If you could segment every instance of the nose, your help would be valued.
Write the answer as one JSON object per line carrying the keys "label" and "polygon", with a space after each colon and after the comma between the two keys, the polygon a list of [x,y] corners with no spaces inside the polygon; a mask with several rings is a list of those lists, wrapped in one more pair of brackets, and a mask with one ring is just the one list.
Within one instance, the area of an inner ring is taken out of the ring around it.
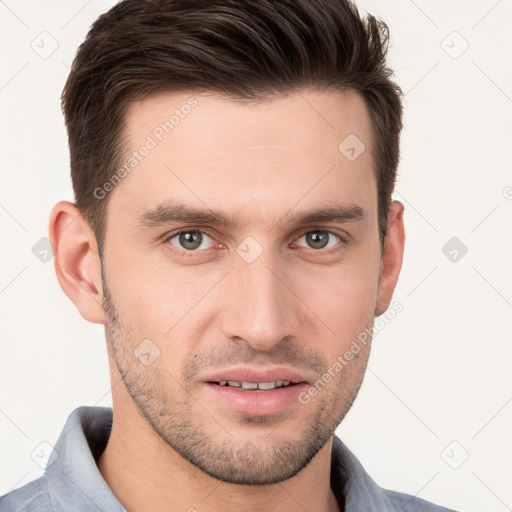
{"label": "nose", "polygon": [[277,260],[268,249],[255,262],[248,263],[239,257],[235,263],[224,284],[226,293],[229,298],[223,308],[222,328],[224,335],[233,340],[238,340],[242,339],[258,350],[268,350],[285,338],[293,339],[300,333],[301,315],[299,310],[302,306],[294,286],[289,269],[282,268],[286,265],[278,265]]}

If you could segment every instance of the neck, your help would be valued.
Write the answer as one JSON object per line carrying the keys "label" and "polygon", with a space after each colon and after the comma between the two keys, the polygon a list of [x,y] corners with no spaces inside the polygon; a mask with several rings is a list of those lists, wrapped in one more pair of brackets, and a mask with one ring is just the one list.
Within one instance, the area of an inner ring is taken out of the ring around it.
{"label": "neck", "polygon": [[138,413],[133,403],[120,385],[113,394],[114,412],[112,430],[106,449],[98,460],[98,468],[117,498],[128,511],[151,512],[174,510],[208,512],[231,509],[240,512],[278,510],[284,512],[294,512],[298,509],[326,512],[339,512],[340,508],[330,485],[332,437],[301,472],[289,479],[276,484],[257,486],[231,484],[214,479],[183,458],[154,432],[150,425]]}

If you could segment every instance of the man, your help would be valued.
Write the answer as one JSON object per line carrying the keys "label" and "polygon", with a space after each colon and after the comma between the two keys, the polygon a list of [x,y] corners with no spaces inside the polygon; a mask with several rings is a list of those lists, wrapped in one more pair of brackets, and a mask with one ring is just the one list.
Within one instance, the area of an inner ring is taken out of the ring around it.
{"label": "man", "polygon": [[125,0],[100,17],[79,49],[63,93],[63,106],[69,137],[75,203],[60,201],[50,215],[50,236],[55,246],[55,268],[60,285],[86,320],[105,325],[112,383],[113,408],[81,407],[72,412],[57,443],[44,476],[0,498],[1,511],[268,511],[447,511],[421,499],[379,488],[334,432],[359,392],[370,350],[373,320],[388,310],[401,267],[405,240],[402,203],[391,200],[398,162],[402,115],[401,92],[386,66],[387,26],[373,17],[361,18],[355,6],[346,0],[230,0],[159,1]]}

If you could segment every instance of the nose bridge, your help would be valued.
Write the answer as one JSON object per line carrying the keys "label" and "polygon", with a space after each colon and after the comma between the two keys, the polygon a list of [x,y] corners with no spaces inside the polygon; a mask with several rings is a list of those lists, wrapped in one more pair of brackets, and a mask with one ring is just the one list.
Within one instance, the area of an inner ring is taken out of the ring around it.
{"label": "nose bridge", "polygon": [[[252,262],[250,258],[245,258],[244,253],[240,252],[229,278],[230,295],[229,310],[225,312],[223,326],[225,335],[231,338],[242,338],[256,349],[267,350],[286,336],[296,336],[298,327],[298,316],[295,308],[297,299],[286,284],[286,274],[272,250],[267,248],[260,253]],[[255,251],[253,246],[249,251]]]}

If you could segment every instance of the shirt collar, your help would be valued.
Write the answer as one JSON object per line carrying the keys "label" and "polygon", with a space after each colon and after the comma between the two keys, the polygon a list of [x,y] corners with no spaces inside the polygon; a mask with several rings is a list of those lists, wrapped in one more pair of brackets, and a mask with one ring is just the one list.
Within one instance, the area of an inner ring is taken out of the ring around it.
{"label": "shirt collar", "polygon": [[364,505],[364,510],[377,510],[380,512],[391,512],[395,511],[395,507],[389,502],[383,489],[377,485],[365,470],[359,461],[355,456],[335,434],[333,442],[331,461],[331,487],[339,502],[345,506],[344,512],[353,512],[360,511]]}
{"label": "shirt collar", "polygon": [[49,492],[51,500],[58,511],[81,510],[89,512],[127,512],[117,499],[97,467],[95,457],[99,457],[106,446],[109,437],[112,424],[112,409],[105,407],[93,407],[83,406],[76,409],[70,414],[54,448],[55,457],[51,456],[46,471]]}

